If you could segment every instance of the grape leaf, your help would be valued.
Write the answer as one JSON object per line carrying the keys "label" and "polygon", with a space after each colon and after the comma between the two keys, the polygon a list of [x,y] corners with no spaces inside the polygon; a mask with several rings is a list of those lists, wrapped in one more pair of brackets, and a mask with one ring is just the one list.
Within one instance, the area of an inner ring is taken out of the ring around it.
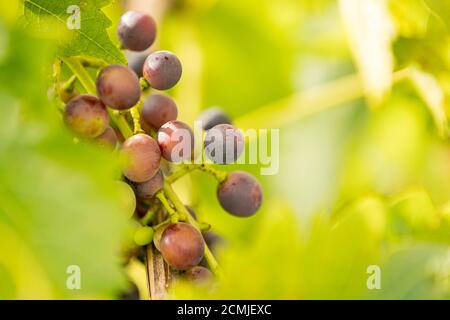
{"label": "grape leaf", "polygon": [[[24,3],[25,8],[24,12],[26,23],[30,28],[40,30],[52,35],[56,32],[60,30],[60,54],[64,56],[71,56],[86,55],[101,59],[109,63],[113,63],[126,64],[125,57],[109,38],[106,29],[112,26],[111,22],[100,9],[111,2],[107,0],[88,1],[82,0],[61,0],[57,1],[49,0],[25,0]],[[76,19],[79,11],[79,25],[76,24]]]}

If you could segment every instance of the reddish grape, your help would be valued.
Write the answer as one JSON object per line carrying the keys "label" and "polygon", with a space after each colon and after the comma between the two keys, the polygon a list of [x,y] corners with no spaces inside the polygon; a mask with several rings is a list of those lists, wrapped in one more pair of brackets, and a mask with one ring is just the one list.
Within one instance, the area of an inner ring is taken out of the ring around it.
{"label": "reddish grape", "polygon": [[146,99],[143,104],[142,107],[141,115],[145,122],[150,125],[157,130],[164,124],[170,121],[177,119],[178,111],[177,106],[173,100],[169,96],[161,94],[153,94]]}
{"label": "reddish grape", "polygon": [[106,148],[113,149],[116,147],[118,140],[116,133],[111,127],[108,127],[101,135],[95,138],[95,140],[99,146]]}
{"label": "reddish grape", "polygon": [[137,11],[129,11],[122,15],[117,28],[117,34],[122,47],[122,48],[137,51],[143,51],[150,47],[154,42],[156,37],[157,27],[155,21],[150,15]]}
{"label": "reddish grape", "polygon": [[260,207],[262,200],[262,190],[258,181],[251,175],[245,172],[238,171],[229,173],[227,179],[218,186],[217,193],[218,200],[223,208],[228,212],[236,216],[245,217],[253,215]]}
{"label": "reddish grape", "polygon": [[217,164],[230,164],[236,161],[239,157],[244,149],[244,138],[242,132],[231,125],[227,124],[219,124],[209,130],[205,138],[205,147],[204,149],[207,157]]}
{"label": "reddish grape", "polygon": [[78,135],[89,138],[94,138],[102,134],[108,126],[109,122],[109,116],[105,106],[99,99],[91,95],[81,95],[70,100],[65,109],[64,114],[64,120],[68,127]]}
{"label": "reddish grape", "polygon": [[204,246],[203,239],[199,231],[189,224],[183,223],[176,223],[167,226],[161,236],[159,246],[163,257],[169,265],[178,270],[186,270],[195,266],[203,259]]}
{"label": "reddish grape", "polygon": [[137,197],[140,199],[145,200],[149,200],[153,198],[157,192],[163,188],[164,184],[164,177],[160,169],[157,174],[149,180],[142,183],[138,183],[135,188]]}
{"label": "reddish grape", "polygon": [[140,98],[141,90],[139,80],[136,74],[130,69],[124,66],[118,65],[111,65],[104,68],[97,77],[97,82],[96,84],[98,96],[105,104],[114,109],[121,110],[128,109],[136,105]]}
{"label": "reddish grape", "polygon": [[159,129],[157,137],[158,143],[163,157],[167,160],[173,162],[180,162],[188,160],[192,158],[194,147],[194,135],[192,129],[186,124],[180,121],[169,121]]}
{"label": "reddish grape", "polygon": [[128,179],[134,182],[144,182],[149,180],[158,172],[161,155],[158,145],[154,139],[145,134],[137,134],[127,139],[124,143],[121,150],[121,154],[125,161],[123,172]]}
{"label": "reddish grape", "polygon": [[168,51],[156,51],[148,56],[144,64],[143,70],[143,74],[146,79],[149,83],[151,87],[160,90],[166,90],[171,88],[177,84],[181,77],[182,73],[182,67],[181,63],[175,54]]}

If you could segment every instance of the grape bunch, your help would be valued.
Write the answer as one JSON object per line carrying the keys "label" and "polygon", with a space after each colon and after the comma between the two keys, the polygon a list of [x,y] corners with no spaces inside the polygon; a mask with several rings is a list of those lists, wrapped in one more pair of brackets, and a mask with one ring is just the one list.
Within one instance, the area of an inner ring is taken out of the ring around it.
{"label": "grape bunch", "polygon": [[[206,229],[205,223],[199,222],[193,209],[182,204],[171,186],[175,176],[199,170],[212,174],[218,180],[217,197],[223,209],[232,215],[239,217],[247,217],[256,213],[262,204],[262,190],[258,181],[250,174],[240,171],[225,173],[206,163],[196,164],[195,142],[202,143],[202,151],[214,164],[223,165],[234,163],[241,155],[245,147],[244,135],[235,127],[227,114],[219,108],[208,109],[199,116],[206,136],[204,141],[195,141],[193,131],[188,124],[178,120],[178,106],[170,96],[153,90],[167,90],[175,86],[182,78],[182,65],[177,56],[170,51],[155,51],[149,54],[141,53],[149,48],[155,41],[157,29],[154,19],[146,13],[130,11],[123,15],[118,25],[117,32],[122,49],[140,52],[130,54],[129,67],[121,65],[109,65],[98,70],[95,86],[96,92],[77,94],[67,102],[63,114],[64,122],[80,141],[91,141],[103,147],[109,147],[122,161],[122,178],[117,187],[123,197],[124,210],[140,223],[134,234],[134,242],[139,247],[152,245],[158,250],[168,265],[189,280],[195,282],[206,282],[213,278],[212,271],[217,272],[217,266],[207,243],[218,237]],[[128,134],[124,127],[133,128]],[[122,123],[116,122],[118,118],[122,119]]]}

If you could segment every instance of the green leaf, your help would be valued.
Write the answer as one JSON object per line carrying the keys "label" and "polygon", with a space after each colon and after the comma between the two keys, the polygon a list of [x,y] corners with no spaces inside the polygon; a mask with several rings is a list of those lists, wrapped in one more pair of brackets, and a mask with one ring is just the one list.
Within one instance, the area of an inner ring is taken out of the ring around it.
{"label": "green leaf", "polygon": [[[64,56],[82,56],[86,55],[101,59],[109,63],[125,64],[126,60],[123,54],[114,44],[110,39],[107,33],[107,28],[111,27],[111,22],[100,9],[110,3],[110,0],[85,1],[81,0],[63,0],[59,1],[47,0],[24,0],[25,12],[25,17],[29,28],[46,32],[49,34],[54,34],[60,30],[64,30],[60,37],[60,54]],[[67,9],[72,6],[78,6],[80,20],[79,29],[69,29],[67,23],[71,21],[71,16],[76,13]]]}

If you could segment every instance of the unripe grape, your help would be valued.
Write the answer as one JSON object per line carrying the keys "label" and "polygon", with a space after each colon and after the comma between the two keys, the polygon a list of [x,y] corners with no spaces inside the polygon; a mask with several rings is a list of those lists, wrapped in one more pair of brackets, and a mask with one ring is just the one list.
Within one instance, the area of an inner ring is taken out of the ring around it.
{"label": "unripe grape", "polygon": [[111,127],[108,127],[101,135],[95,138],[95,140],[99,146],[109,149],[113,149],[116,147],[118,140],[116,133]]}
{"label": "unripe grape", "polygon": [[177,56],[172,53],[168,51],[156,51],[149,55],[146,60],[144,64],[143,70],[143,74],[145,78],[149,83],[151,87],[160,90],[166,90],[171,88],[177,84],[181,77],[182,73],[182,65]]}
{"label": "unripe grape", "polygon": [[212,107],[203,111],[199,116],[197,120],[201,121],[203,130],[207,131],[217,125],[222,124],[232,124],[232,122],[229,116],[221,109],[217,107]]}
{"label": "unripe grape", "polygon": [[137,11],[128,11],[122,15],[117,28],[117,34],[122,47],[122,48],[137,51],[143,51],[150,47],[155,42],[157,27],[155,21],[150,15]]}
{"label": "unripe grape", "polygon": [[212,282],[213,278],[214,278],[213,275],[210,270],[204,267],[200,266],[195,266],[185,272],[185,277],[187,280],[192,282],[197,285],[204,285]]}
{"label": "unripe grape", "polygon": [[116,181],[116,185],[119,192],[119,200],[122,208],[125,213],[126,213],[127,217],[131,218],[133,215],[136,208],[136,198],[134,192],[130,186],[126,183],[122,181]]}
{"label": "unripe grape", "polygon": [[137,245],[142,246],[148,245],[148,244],[152,242],[154,234],[154,229],[148,226],[144,226],[137,229],[134,235],[134,240]]}
{"label": "unripe grape", "polygon": [[164,184],[164,177],[161,171],[162,170],[159,170],[156,175],[149,180],[142,183],[140,183],[136,184],[135,188],[137,197],[140,199],[145,200],[149,200],[153,198],[157,192],[163,188]]}
{"label": "unripe grape", "polygon": [[217,197],[223,209],[235,216],[244,217],[250,216],[257,212],[257,211],[261,205],[262,199],[262,190],[258,181],[251,175],[245,172],[237,171],[229,173],[227,179],[217,187]]}
{"label": "unripe grape", "polygon": [[161,236],[159,245],[161,253],[166,262],[172,267],[179,270],[186,270],[195,266],[203,259],[204,246],[203,239],[199,231],[189,224],[183,223],[176,223],[167,226]]}
{"label": "unripe grape", "polygon": [[204,148],[206,156],[214,162],[218,164],[230,164],[236,161],[239,157],[244,149],[245,144],[243,134],[237,129],[231,125],[227,124],[219,124],[209,130],[205,138]]}
{"label": "unripe grape", "polygon": [[125,141],[122,146],[121,155],[125,162],[123,166],[123,173],[128,179],[134,182],[144,182],[149,180],[158,172],[161,155],[157,142],[149,136],[145,134],[136,134]]}
{"label": "unripe grape", "polygon": [[99,99],[91,95],[81,95],[70,100],[65,109],[64,114],[64,120],[68,127],[77,135],[88,138],[94,138],[102,134],[108,126],[109,122],[109,116],[105,106]]}
{"label": "unripe grape", "polygon": [[105,104],[114,109],[121,110],[128,109],[136,105],[140,98],[141,90],[139,80],[136,74],[130,69],[124,66],[118,65],[111,65],[104,68],[97,77],[96,88],[97,86],[97,93],[99,97]]}
{"label": "unripe grape", "polygon": [[142,106],[141,115],[143,119],[146,123],[150,125],[157,130],[164,124],[170,121],[177,119],[178,111],[177,105],[175,103],[169,96],[162,94],[153,94],[147,98],[144,102]]}
{"label": "unripe grape", "polygon": [[157,136],[158,143],[163,157],[167,160],[173,162],[180,162],[189,160],[192,158],[194,147],[194,135],[192,129],[186,124],[180,121],[169,121],[162,126],[159,130]]}

